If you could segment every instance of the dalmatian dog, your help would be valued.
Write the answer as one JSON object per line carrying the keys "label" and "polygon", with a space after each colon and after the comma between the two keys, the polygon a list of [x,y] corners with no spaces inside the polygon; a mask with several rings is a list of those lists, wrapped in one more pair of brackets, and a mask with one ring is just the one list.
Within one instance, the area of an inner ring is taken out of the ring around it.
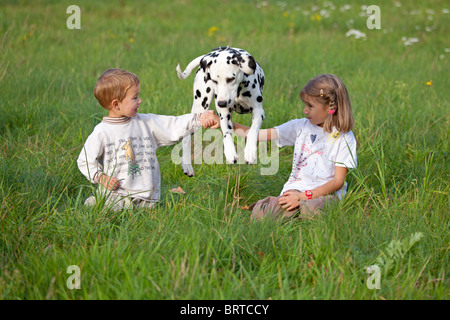
{"label": "dalmatian dog", "polygon": [[[186,69],[182,73],[179,64],[176,69],[179,78],[184,79],[188,77],[194,68],[198,67],[194,80],[192,113],[197,113],[208,110],[214,98],[216,110],[220,118],[220,124],[223,135],[224,152],[227,163],[236,163],[238,158],[232,135],[233,130],[232,117],[232,111],[242,114],[252,113],[252,123],[247,136],[247,141],[244,150],[244,158],[247,164],[255,163],[257,156],[257,136],[262,123],[265,117],[262,105],[263,99],[262,95],[265,79],[263,70],[251,55],[243,49],[227,47],[220,47],[207,54],[197,57],[187,65]],[[194,176],[194,171],[191,164],[191,134],[183,138],[182,144],[183,148],[182,165],[184,173],[189,176]]]}

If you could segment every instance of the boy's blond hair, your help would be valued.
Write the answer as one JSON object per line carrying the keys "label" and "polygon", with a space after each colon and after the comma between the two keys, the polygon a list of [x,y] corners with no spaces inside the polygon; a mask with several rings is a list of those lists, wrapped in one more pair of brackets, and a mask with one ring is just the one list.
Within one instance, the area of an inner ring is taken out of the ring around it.
{"label": "boy's blond hair", "polygon": [[105,71],[99,78],[95,86],[94,91],[94,95],[102,107],[108,110],[110,109],[111,103],[114,99],[121,101],[126,97],[127,91],[130,88],[134,85],[139,85],[139,78],[134,74],[125,70],[116,68],[112,68]]}
{"label": "boy's blond hair", "polygon": [[351,108],[351,104],[348,92],[343,82],[336,76],[332,74],[321,74],[310,80],[301,91],[300,98],[304,101],[305,95],[315,98],[320,104],[327,106],[334,107],[335,113],[328,116],[324,123],[323,128],[325,132],[332,132],[334,126],[339,132],[348,132],[352,130],[354,126],[354,119]]}

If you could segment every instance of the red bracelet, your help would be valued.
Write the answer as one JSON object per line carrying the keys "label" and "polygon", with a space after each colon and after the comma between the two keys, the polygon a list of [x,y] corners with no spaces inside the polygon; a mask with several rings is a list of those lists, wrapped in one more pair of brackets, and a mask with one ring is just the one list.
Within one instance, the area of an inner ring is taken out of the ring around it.
{"label": "red bracelet", "polygon": [[312,199],[312,196],[313,194],[311,190],[306,190],[305,193],[306,197],[307,195],[308,200]]}

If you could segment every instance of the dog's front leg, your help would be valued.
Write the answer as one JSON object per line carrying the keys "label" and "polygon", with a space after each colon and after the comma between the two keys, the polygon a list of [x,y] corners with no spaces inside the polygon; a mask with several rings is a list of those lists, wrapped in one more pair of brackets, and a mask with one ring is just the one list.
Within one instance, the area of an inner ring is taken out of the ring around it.
{"label": "dog's front leg", "polygon": [[220,123],[223,134],[223,138],[224,152],[227,163],[232,164],[236,163],[238,158],[232,135],[233,131],[233,126],[231,118],[232,114],[229,108],[221,108],[217,108],[220,119]]}
{"label": "dog's front leg", "polygon": [[252,120],[252,124],[248,132],[247,137],[246,145],[244,151],[244,158],[247,164],[252,164],[256,163],[257,157],[257,139],[259,130],[265,117],[263,108],[261,106],[253,108]]}

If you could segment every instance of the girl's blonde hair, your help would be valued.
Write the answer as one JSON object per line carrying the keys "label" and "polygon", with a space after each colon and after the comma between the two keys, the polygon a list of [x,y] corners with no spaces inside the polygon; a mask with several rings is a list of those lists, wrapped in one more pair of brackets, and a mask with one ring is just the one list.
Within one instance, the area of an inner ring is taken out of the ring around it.
{"label": "girl's blonde hair", "polygon": [[139,85],[139,79],[136,75],[132,73],[122,69],[113,68],[105,71],[99,78],[95,86],[94,91],[94,95],[98,101],[100,105],[106,109],[110,109],[111,102],[115,99],[122,101],[126,96],[128,89],[135,85]]}
{"label": "girl's blonde hair", "polygon": [[322,74],[310,80],[301,91],[300,98],[304,101],[305,95],[315,98],[320,103],[325,106],[329,106],[335,110],[334,114],[328,116],[323,125],[324,132],[332,132],[334,126],[339,132],[348,132],[352,130],[354,126],[354,119],[351,108],[351,104],[348,92],[343,82],[336,76],[332,74]]}

